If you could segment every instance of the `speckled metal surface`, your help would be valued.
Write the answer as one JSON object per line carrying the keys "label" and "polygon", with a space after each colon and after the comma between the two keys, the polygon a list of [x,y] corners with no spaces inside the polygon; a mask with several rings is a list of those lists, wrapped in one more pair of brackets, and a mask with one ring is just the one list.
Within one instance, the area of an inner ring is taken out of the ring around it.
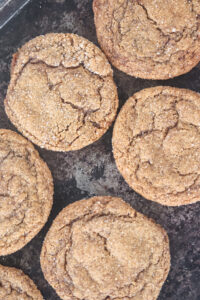
{"label": "speckled metal surface", "polygon": [[[11,255],[0,258],[1,264],[20,268],[34,280],[46,300],[55,300],[60,299],[45,280],[41,271],[39,260],[40,252],[44,237],[53,220],[61,209],[71,202],[95,195],[107,195],[120,196],[137,210],[150,217],[163,226],[167,231],[169,235],[172,260],[170,273],[158,300],[200,300],[200,202],[192,205],[177,207],[165,207],[147,200],[135,193],[125,182],[117,170],[113,157],[111,145],[112,127],[99,141],[79,151],[67,153],[60,153],[43,150],[37,147],[42,157],[48,164],[53,174],[55,187],[54,202],[53,208],[47,224],[42,230],[29,244],[19,251]],[[92,8],[92,0],[51,0],[43,1],[33,0],[25,7],[23,11],[0,32],[0,128],[7,128],[16,130],[5,115],[3,103],[9,79],[9,69],[12,54],[24,43],[35,36],[49,32],[72,32],[86,37],[97,45]],[[121,107],[128,97],[135,92],[147,87],[159,85],[168,85],[190,89],[200,92],[200,67],[198,66],[189,73],[172,80],[162,81],[152,81],[139,79],[128,76],[114,69],[114,77],[117,85]]]}

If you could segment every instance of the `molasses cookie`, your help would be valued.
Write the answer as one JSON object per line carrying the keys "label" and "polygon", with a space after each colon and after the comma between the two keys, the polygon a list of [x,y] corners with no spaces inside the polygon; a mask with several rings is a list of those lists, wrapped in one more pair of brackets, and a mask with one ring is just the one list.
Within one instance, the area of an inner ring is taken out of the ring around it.
{"label": "molasses cookie", "polygon": [[0,299],[3,300],[31,300],[29,299],[36,300],[43,300],[43,298],[40,292],[32,280],[20,270],[14,268],[2,266],[0,264]]}
{"label": "molasses cookie", "polygon": [[13,123],[25,136],[38,145],[47,149],[61,151],[67,151],[80,149],[98,140],[107,130],[113,121],[115,117],[118,105],[117,89],[113,80],[113,72],[104,54],[94,44],[82,37],[72,34],[56,34],[52,33],[44,36],[39,36],[25,44],[13,57],[11,75],[11,81],[9,86],[5,103],[5,109],[8,116]]}
{"label": "molasses cookie", "polygon": [[61,298],[65,300],[75,300],[84,299],[91,300],[114,299],[153,300],[157,298],[161,288],[168,274],[170,266],[170,258],[168,237],[165,231],[158,225],[133,209],[127,204],[119,198],[105,196],[103,197],[95,197],[76,202],[64,208],[56,218],[45,239],[41,254],[41,264],[44,275],[47,280],[53,287]]}
{"label": "molasses cookie", "polygon": [[195,0],[170,0],[166,1],[160,0],[93,0],[94,18],[98,40],[103,50],[111,62],[115,67],[128,74],[134,76],[149,79],[167,79],[189,72],[200,60],[200,2]]}
{"label": "molasses cookie", "polygon": [[53,190],[53,182],[51,174],[45,162],[40,158],[38,153],[34,148],[31,143],[16,133],[9,130],[0,129],[0,255],[5,255],[10,254],[18,250],[28,243],[41,229],[46,222],[52,206]]}
{"label": "molasses cookie", "polygon": [[200,200],[200,95],[190,90],[167,87],[155,87],[142,90],[127,100],[119,114],[114,127],[113,136],[113,151],[117,166],[127,183],[137,192],[146,198],[160,203],[166,205],[174,206],[193,203]]}

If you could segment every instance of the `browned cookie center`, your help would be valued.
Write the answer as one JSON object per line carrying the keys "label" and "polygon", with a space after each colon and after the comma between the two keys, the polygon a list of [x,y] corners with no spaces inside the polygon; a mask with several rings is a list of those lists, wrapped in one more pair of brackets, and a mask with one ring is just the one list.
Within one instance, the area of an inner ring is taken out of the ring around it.
{"label": "browned cookie center", "polygon": [[200,96],[194,92],[166,87],[158,87],[144,90],[136,94],[126,102],[116,122],[113,138],[113,146],[115,159],[118,167],[124,177],[130,185],[138,192],[148,199],[171,205],[177,205],[189,203],[199,200],[200,176]]}
{"label": "browned cookie center", "polygon": [[116,89],[112,76],[112,71],[106,59],[101,51],[90,42],[80,37],[73,35],[55,34],[51,34],[44,37],[39,37],[31,41],[20,50],[13,68],[12,77],[5,104],[7,113],[16,126],[27,136],[34,142],[43,147],[54,150],[74,150],[79,149],[97,140],[107,130],[114,118],[118,104],[117,93]]}
{"label": "browned cookie center", "polygon": [[[155,0],[136,0],[132,1],[128,0],[117,1],[109,0],[94,0],[94,10],[97,33],[98,38],[101,45],[113,64],[123,71],[127,72],[128,74],[146,78],[153,78],[164,79],[176,76],[192,68],[200,59],[200,53],[199,31],[200,25],[199,21],[200,9],[199,1],[193,0],[189,1],[185,0],[171,0],[167,1]],[[100,22],[103,16],[104,22]]]}
{"label": "browned cookie center", "polygon": [[24,246],[42,227],[46,221],[50,211],[52,203],[52,180],[51,175],[46,165],[41,160],[31,144],[15,133],[7,130],[1,130],[0,133],[0,255],[8,254],[14,252]]}

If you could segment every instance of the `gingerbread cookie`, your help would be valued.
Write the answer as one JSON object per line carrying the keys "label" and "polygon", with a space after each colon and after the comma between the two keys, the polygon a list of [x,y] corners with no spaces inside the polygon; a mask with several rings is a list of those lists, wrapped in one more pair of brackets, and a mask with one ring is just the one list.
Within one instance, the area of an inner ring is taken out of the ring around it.
{"label": "gingerbread cookie", "polygon": [[155,87],[142,90],[127,100],[119,114],[114,127],[113,136],[113,151],[117,166],[124,178],[131,187],[146,198],[163,204],[173,206],[193,203],[200,200],[200,95],[190,90],[180,89],[169,87]]}
{"label": "gingerbread cookie", "polygon": [[8,116],[13,123],[25,136],[38,145],[47,149],[61,151],[67,151],[80,149],[98,140],[109,128],[115,117],[118,105],[117,89],[113,80],[113,72],[104,54],[95,45],[84,38],[73,34],[51,34],[37,37],[24,45],[13,58],[11,74],[11,80],[5,101],[5,109]]}
{"label": "gingerbread cookie", "polygon": [[0,255],[5,255],[10,254],[18,250],[28,243],[41,229],[46,222],[52,206],[53,196],[53,182],[51,174],[45,162],[40,158],[38,153],[34,148],[31,143],[16,133],[9,130],[0,129]]}
{"label": "gingerbread cookie", "polygon": [[45,277],[63,300],[75,300],[86,299],[91,300],[114,299],[153,300],[157,298],[161,288],[168,274],[170,266],[170,258],[168,237],[165,231],[158,225],[133,209],[127,204],[119,198],[105,196],[103,197],[95,197],[76,202],[64,208],[56,218],[45,239],[41,254],[41,265]]}
{"label": "gingerbread cookie", "polygon": [[3,300],[43,300],[43,298],[40,292],[32,280],[20,270],[15,268],[8,267],[2,266],[0,264],[0,299]]}
{"label": "gingerbread cookie", "polygon": [[94,18],[98,40],[103,50],[111,62],[115,67],[128,74],[134,76],[149,79],[168,79],[185,73],[191,70],[200,60],[200,2],[195,0],[167,0],[169,1],[157,0],[94,0],[93,2]]}

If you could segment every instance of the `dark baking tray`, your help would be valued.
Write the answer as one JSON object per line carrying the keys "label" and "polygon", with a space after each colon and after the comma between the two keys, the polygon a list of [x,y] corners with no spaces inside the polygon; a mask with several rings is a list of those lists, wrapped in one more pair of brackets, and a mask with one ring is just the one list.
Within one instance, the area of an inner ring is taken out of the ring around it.
{"label": "dark baking tray", "polygon": [[0,0],[0,29],[3,28],[8,21],[13,17],[20,12],[20,10],[31,0]]}
{"label": "dark baking tray", "polygon": [[[71,202],[94,195],[107,195],[120,196],[137,210],[150,217],[163,226],[169,233],[171,253],[171,269],[167,280],[159,296],[159,300],[200,300],[200,203],[179,207],[165,207],[142,198],[129,187],[118,172],[113,158],[111,145],[112,127],[98,142],[79,151],[66,153],[52,152],[37,148],[43,158],[48,164],[53,174],[55,187],[54,202],[53,208],[47,224],[37,236],[26,246],[21,250],[11,255],[0,258],[1,264],[20,268],[34,280],[46,300],[55,300],[60,299],[44,279],[40,266],[39,257],[43,239],[53,220],[61,209]],[[93,21],[92,0],[54,0],[40,1],[36,0],[30,2],[25,8],[0,31],[0,128],[16,129],[9,121],[4,111],[3,102],[9,80],[9,68],[12,54],[24,43],[35,36],[49,32],[74,32],[87,38],[98,45]],[[163,81],[156,81],[144,80],[128,76],[114,68],[114,77],[117,85],[121,107],[128,97],[135,92],[147,87],[159,85],[167,85],[191,89],[200,92],[200,70],[198,66],[189,73],[171,80]]]}

